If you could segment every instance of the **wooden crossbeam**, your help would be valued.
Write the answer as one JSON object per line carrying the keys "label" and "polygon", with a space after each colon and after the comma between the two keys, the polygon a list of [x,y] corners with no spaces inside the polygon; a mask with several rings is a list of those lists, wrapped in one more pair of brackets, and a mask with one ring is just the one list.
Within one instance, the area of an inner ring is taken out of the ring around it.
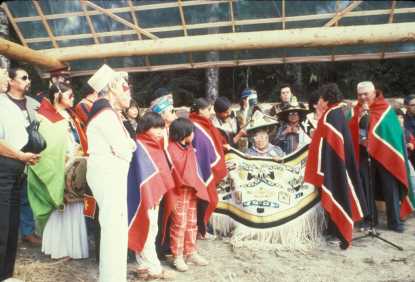
{"label": "wooden crossbeam", "polygon": [[[133,23],[137,26],[139,26],[138,18],[135,13],[134,9],[134,5],[133,5],[131,0],[128,0],[128,3],[130,10],[133,21]],[[148,56],[145,56],[144,59],[145,64],[147,67],[150,66],[150,62]],[[138,33],[137,35],[139,40],[142,40],[142,36],[141,33]]]}
{"label": "wooden crossbeam", "polygon": [[2,38],[0,38],[0,53],[8,58],[14,59],[20,61],[24,61],[39,66],[48,70],[52,70],[61,69],[67,67],[63,63],[51,56],[44,55],[40,52],[21,45],[15,43]]}
{"label": "wooden crossbeam", "polygon": [[364,1],[353,1],[352,3],[342,10],[338,12],[336,12],[336,15],[329,21],[323,26],[327,26],[326,27],[332,26],[342,18],[348,13],[354,9],[362,3]]}
{"label": "wooden crossbeam", "polygon": [[8,7],[6,2],[4,2],[1,6],[2,8],[5,12],[9,20],[9,21],[13,27],[19,39],[23,45],[23,46],[27,47],[28,45],[24,38],[20,29],[16,23],[14,18],[11,13]]}
{"label": "wooden crossbeam", "polygon": [[83,11],[88,23],[88,25],[91,31],[91,33],[94,39],[95,44],[99,44],[100,43],[94,27],[91,19],[87,12],[87,8],[84,2],[79,3],[81,4]]}
{"label": "wooden crossbeam", "polygon": [[[160,65],[148,67],[136,67],[114,68],[118,71],[124,71],[129,73],[136,72],[149,72],[190,69],[199,69],[213,67],[218,67],[222,68],[225,67],[248,66],[278,64],[282,64],[283,62],[282,58],[268,58],[264,59],[253,59],[241,60],[237,65],[234,60],[216,61],[202,62],[194,63],[193,65],[187,64]],[[364,53],[360,54],[345,54],[336,56],[336,61],[377,60],[379,59],[379,53],[371,54]],[[331,62],[331,55],[326,56],[314,56],[292,57],[287,57],[286,63],[322,62]],[[389,59],[404,58],[411,58],[415,57],[415,52],[392,52],[385,54],[385,58]],[[72,77],[83,76],[88,76],[96,72],[95,68],[94,70],[87,70],[70,72]]]}
{"label": "wooden crossbeam", "polygon": [[[291,22],[313,20],[319,20],[328,19],[334,17],[336,13],[330,13],[328,14],[323,14],[300,16],[286,17],[286,22]],[[277,23],[283,22],[281,18],[266,18],[264,19],[235,20],[235,26]],[[387,15],[390,13],[390,9],[385,10],[353,11],[345,15],[344,17],[358,17],[382,15]],[[224,27],[231,26],[232,22],[212,22],[212,23],[190,24],[192,25],[187,24],[187,30],[217,27]],[[119,31],[114,31],[97,33],[97,36],[102,37],[118,35],[131,35],[137,33],[133,30],[121,30]],[[165,32],[182,30],[182,25],[177,26],[172,26],[149,28],[145,30],[151,32]],[[69,40],[76,39],[93,38],[92,34],[81,34],[77,35],[71,35],[55,36],[56,40]],[[48,37],[30,38],[24,39],[28,43],[46,42],[51,40]],[[400,14],[415,13],[415,8],[399,8],[395,10],[394,14]]]}
{"label": "wooden crossbeam", "polygon": [[34,6],[37,12],[40,17],[43,24],[46,30],[54,48],[58,48],[59,47],[53,34],[47,21],[39,4],[38,1],[34,0],[32,0]]}
{"label": "wooden crossbeam", "polygon": [[[395,10],[396,4],[396,0],[392,0],[394,1],[391,1],[391,5],[390,12],[388,20],[389,25],[390,24],[392,24],[394,20]],[[384,44],[383,51],[381,54],[381,59],[384,59],[385,57],[385,49],[387,48],[388,44]]]}
{"label": "wooden crossbeam", "polygon": [[[176,0],[178,1],[179,15],[180,13],[181,23],[183,28],[184,36],[188,36],[187,28],[186,23],[183,6],[183,4],[181,0]],[[189,62],[192,66],[193,63],[193,60],[191,52],[190,54],[189,52],[188,57]]]}
{"label": "wooden crossbeam", "polygon": [[320,27],[301,29],[293,29],[249,32],[203,35],[184,37],[164,38],[156,40],[142,40],[102,44],[98,46],[81,46],[42,50],[43,53],[63,61],[71,61],[76,60],[145,55],[170,54],[196,52],[240,50],[276,48],[305,48],[330,46],[355,45],[398,42],[415,42],[415,23],[396,23],[390,24],[355,26]]}
{"label": "wooden crossbeam", "polygon": [[82,2],[96,10],[97,10],[113,19],[114,20],[120,23],[125,25],[130,28],[134,30],[138,33],[140,33],[152,39],[158,39],[158,37],[147,31],[139,27],[120,17],[114,14],[111,9],[105,9],[89,1],[85,0],[79,0]]}

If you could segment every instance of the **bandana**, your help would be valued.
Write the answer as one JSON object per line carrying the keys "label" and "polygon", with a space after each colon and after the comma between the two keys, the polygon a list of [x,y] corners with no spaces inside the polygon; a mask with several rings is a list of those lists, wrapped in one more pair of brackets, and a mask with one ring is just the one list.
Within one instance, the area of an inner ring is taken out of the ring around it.
{"label": "bandana", "polygon": [[167,109],[173,106],[173,96],[171,95],[166,95],[161,97],[160,97],[155,100],[151,103],[151,108],[150,106],[151,111],[155,112],[160,114],[161,113],[165,111]]}

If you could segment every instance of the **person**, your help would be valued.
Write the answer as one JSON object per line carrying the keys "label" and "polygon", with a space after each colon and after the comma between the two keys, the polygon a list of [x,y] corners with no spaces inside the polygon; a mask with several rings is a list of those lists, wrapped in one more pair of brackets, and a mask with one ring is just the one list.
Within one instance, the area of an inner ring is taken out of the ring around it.
{"label": "person", "polygon": [[319,94],[317,91],[313,91],[315,92],[312,92],[308,100],[308,107],[310,112],[306,115],[305,119],[302,123],[302,127],[303,127],[308,136],[312,137],[312,135],[317,126],[318,121],[322,114],[322,110],[320,109],[318,101],[319,101]]}
{"label": "person", "polygon": [[74,110],[77,115],[81,120],[84,126],[86,126],[88,122],[88,116],[93,104],[97,98],[97,94],[95,90],[88,84],[85,84],[81,89],[80,93],[82,98],[80,102],[75,106]]}
{"label": "person", "polygon": [[258,111],[254,113],[252,121],[248,124],[247,131],[249,136],[252,136],[254,141],[252,146],[246,150],[246,154],[250,156],[268,157],[273,158],[277,160],[283,157],[285,154],[281,148],[277,146],[270,144],[269,139],[269,134],[272,129],[272,127],[276,125],[278,121],[277,120],[267,116],[261,112]]}
{"label": "person", "polygon": [[311,139],[306,133],[301,123],[305,118],[306,111],[305,107],[301,104],[295,101],[289,104],[278,113],[278,116],[281,123],[271,143],[276,146],[280,147],[287,155],[306,145],[310,143]]}
{"label": "person", "polygon": [[214,127],[210,118],[213,114],[212,105],[206,98],[198,98],[193,101],[190,112],[189,117],[194,126],[194,136],[192,144],[196,151],[196,157],[202,178],[207,188],[209,196],[209,203],[206,207],[206,201],[198,201],[198,231],[201,236],[206,236],[206,227],[212,214],[218,204],[217,186],[222,179],[227,175],[227,171],[224,154],[227,146],[226,142],[218,129]]}
{"label": "person", "polygon": [[155,91],[153,96],[154,100],[153,99],[150,105],[150,110],[161,115],[165,123],[164,140],[164,146],[167,147],[168,141],[169,132],[168,132],[170,124],[174,121],[177,117],[174,107],[173,100],[173,96],[172,92],[165,88],[160,88]]}
{"label": "person", "polygon": [[46,140],[47,147],[41,154],[41,160],[35,165],[28,168],[28,197],[36,220],[37,226],[42,233],[42,252],[51,256],[52,259],[69,258],[79,259],[88,257],[88,241],[85,220],[83,213],[83,194],[86,185],[85,181],[77,185],[70,184],[67,180],[67,172],[70,165],[76,159],[86,154],[86,148],[80,144],[86,144],[86,137],[81,127],[80,121],[71,110],[75,96],[70,86],[64,83],[57,82],[51,86],[48,92],[48,99],[43,99],[39,109],[40,126],[39,131]]}
{"label": "person", "polygon": [[191,121],[185,118],[178,118],[170,125],[169,134],[169,143],[167,151],[172,164],[172,173],[175,184],[175,189],[166,193],[165,210],[163,221],[163,230],[165,230],[167,221],[171,218],[170,233],[170,245],[173,256],[173,264],[177,270],[183,272],[188,270],[188,263],[192,263],[198,265],[203,266],[208,264],[207,260],[198,254],[196,245],[197,229],[197,201],[201,200],[209,202],[209,196],[205,185],[199,174],[199,170],[194,149],[192,145],[194,134],[194,126]]}
{"label": "person", "polygon": [[[240,128],[245,128],[245,127],[251,118],[254,112],[260,108],[257,105],[257,93],[254,89],[247,88],[241,93],[240,100],[240,109],[236,113],[236,118]],[[249,145],[248,138],[243,136],[239,141],[237,147],[242,151],[246,151]]]}
{"label": "person", "polygon": [[[415,94],[411,94],[411,95],[406,96],[404,100],[404,104],[406,111],[405,115],[404,116],[404,127],[408,132],[414,136],[415,136]],[[409,159],[411,160],[412,165],[415,165],[415,154],[411,152],[409,155]]]}
{"label": "person", "polygon": [[131,100],[130,106],[126,109],[122,111],[123,117],[123,123],[125,127],[129,133],[131,138],[134,140],[137,134],[137,128],[139,117],[139,108],[137,103],[133,100]]}
{"label": "person", "polygon": [[280,88],[280,94],[279,98],[280,102],[274,105],[270,110],[269,114],[274,117],[276,117],[279,112],[284,108],[285,108],[292,102],[292,98],[295,97],[293,93],[292,94],[292,89],[290,85],[288,84],[282,84]]}
{"label": "person", "polygon": [[228,98],[224,97],[218,97],[214,103],[214,107],[215,115],[212,120],[214,126],[219,129],[226,139],[226,142],[232,147],[239,149],[238,144],[242,137],[246,137],[246,133],[244,129],[242,129],[237,120],[233,111],[231,111],[231,103]]}
{"label": "person", "polygon": [[99,217],[101,228],[99,275],[99,281],[121,282],[126,281],[127,265],[128,227],[127,204],[127,177],[132,154],[136,148],[135,142],[130,137],[127,131],[121,122],[120,111],[128,107],[131,99],[129,87],[124,78],[108,66],[104,64],[87,82],[98,94],[98,98],[94,103],[89,116],[87,131],[89,157],[87,161],[87,182],[92,191],[100,210]]}
{"label": "person", "polygon": [[175,186],[170,170],[169,164],[163,149],[163,134],[165,126],[164,120],[159,114],[152,112],[148,112],[139,120],[138,133],[136,138],[137,144],[137,149],[134,153],[129,172],[128,181],[128,201],[129,235],[129,249],[136,252],[136,260],[138,264],[138,272],[141,279],[165,279],[174,277],[174,273],[168,271],[163,269],[157,255],[155,242],[158,231],[158,217],[160,201],[164,194]]}
{"label": "person", "polygon": [[[377,211],[375,207],[375,195],[381,194],[386,203],[387,226],[391,230],[397,232],[404,232],[404,225],[401,219],[410,214],[412,210],[407,194],[408,188],[408,180],[404,154],[405,146],[403,140],[403,132],[398,120],[396,114],[392,108],[384,98],[381,92],[375,89],[373,82],[369,81],[358,82],[357,89],[358,104],[353,108],[353,115],[349,123],[352,134],[356,157],[359,162],[360,175],[368,198],[373,200],[367,204],[373,207],[373,214],[371,215],[374,219],[373,225],[377,225]],[[372,185],[374,194],[368,194],[371,190],[369,185]]]}
{"label": "person", "polygon": [[29,124],[29,119],[34,119],[35,113],[33,110],[36,106],[35,100],[25,96],[30,87],[30,79],[28,74],[24,69],[19,68],[15,69],[10,69],[7,78],[7,71],[4,70],[0,71],[0,92],[5,93],[0,95],[0,201],[0,281],[13,277],[17,248],[19,221],[19,209],[20,201],[21,179],[26,164],[33,165],[39,161],[40,155],[36,153],[28,152],[25,148],[29,140],[26,128]]}
{"label": "person", "polygon": [[351,244],[354,222],[358,222],[367,214],[366,201],[359,176],[356,160],[353,153],[353,145],[350,133],[341,104],[342,94],[335,83],[330,83],[322,86],[318,91],[320,95],[318,103],[323,112],[312,138],[305,170],[304,182],[314,185],[320,190],[321,203],[329,218],[328,231],[328,235],[337,237],[341,242],[341,247],[346,248]]}
{"label": "person", "polygon": [[395,109],[399,122],[403,130],[404,134],[404,139],[406,147],[406,152],[408,157],[407,162],[408,171],[410,188],[408,191],[408,195],[410,200],[412,204],[413,207],[415,203],[415,170],[411,161],[410,160],[410,156],[414,154],[415,150],[415,138],[411,133],[409,130],[404,127],[405,113],[400,109]]}

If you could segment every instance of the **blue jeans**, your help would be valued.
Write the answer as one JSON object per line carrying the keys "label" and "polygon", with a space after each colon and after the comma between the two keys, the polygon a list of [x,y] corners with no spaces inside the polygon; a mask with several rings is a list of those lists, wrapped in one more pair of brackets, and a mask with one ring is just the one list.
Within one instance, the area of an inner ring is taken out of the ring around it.
{"label": "blue jeans", "polygon": [[35,223],[32,210],[29,203],[28,199],[27,190],[27,176],[25,176],[21,183],[21,188],[20,209],[20,231],[21,237],[23,237],[34,234],[35,229]]}

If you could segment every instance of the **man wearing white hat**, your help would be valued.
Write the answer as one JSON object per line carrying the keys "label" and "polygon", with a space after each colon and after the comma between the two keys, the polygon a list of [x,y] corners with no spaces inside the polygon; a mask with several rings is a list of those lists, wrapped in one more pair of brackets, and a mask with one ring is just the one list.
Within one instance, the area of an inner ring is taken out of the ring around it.
{"label": "man wearing white hat", "polygon": [[387,225],[390,230],[397,232],[404,232],[404,226],[402,220],[412,212],[412,208],[407,196],[408,192],[408,180],[405,162],[405,145],[403,141],[403,132],[395,112],[385,99],[380,91],[376,90],[374,84],[370,81],[364,81],[357,84],[357,93],[358,103],[353,110],[353,116],[349,123],[354,143],[356,158],[359,162],[360,173],[367,196],[371,214],[371,219],[373,224],[377,224],[377,213],[374,204],[375,195],[381,194],[386,204]]}
{"label": "man wearing white hat", "polygon": [[101,229],[99,281],[126,282],[127,264],[128,229],[127,208],[127,179],[130,160],[136,147],[134,142],[130,137],[121,120],[120,111],[128,107],[131,99],[129,87],[124,75],[113,70],[108,65],[103,65],[90,79],[88,83],[98,94],[98,98],[94,103],[89,114],[89,120],[86,133],[89,147],[88,151],[89,155],[87,166],[87,180],[100,209],[99,218]]}

